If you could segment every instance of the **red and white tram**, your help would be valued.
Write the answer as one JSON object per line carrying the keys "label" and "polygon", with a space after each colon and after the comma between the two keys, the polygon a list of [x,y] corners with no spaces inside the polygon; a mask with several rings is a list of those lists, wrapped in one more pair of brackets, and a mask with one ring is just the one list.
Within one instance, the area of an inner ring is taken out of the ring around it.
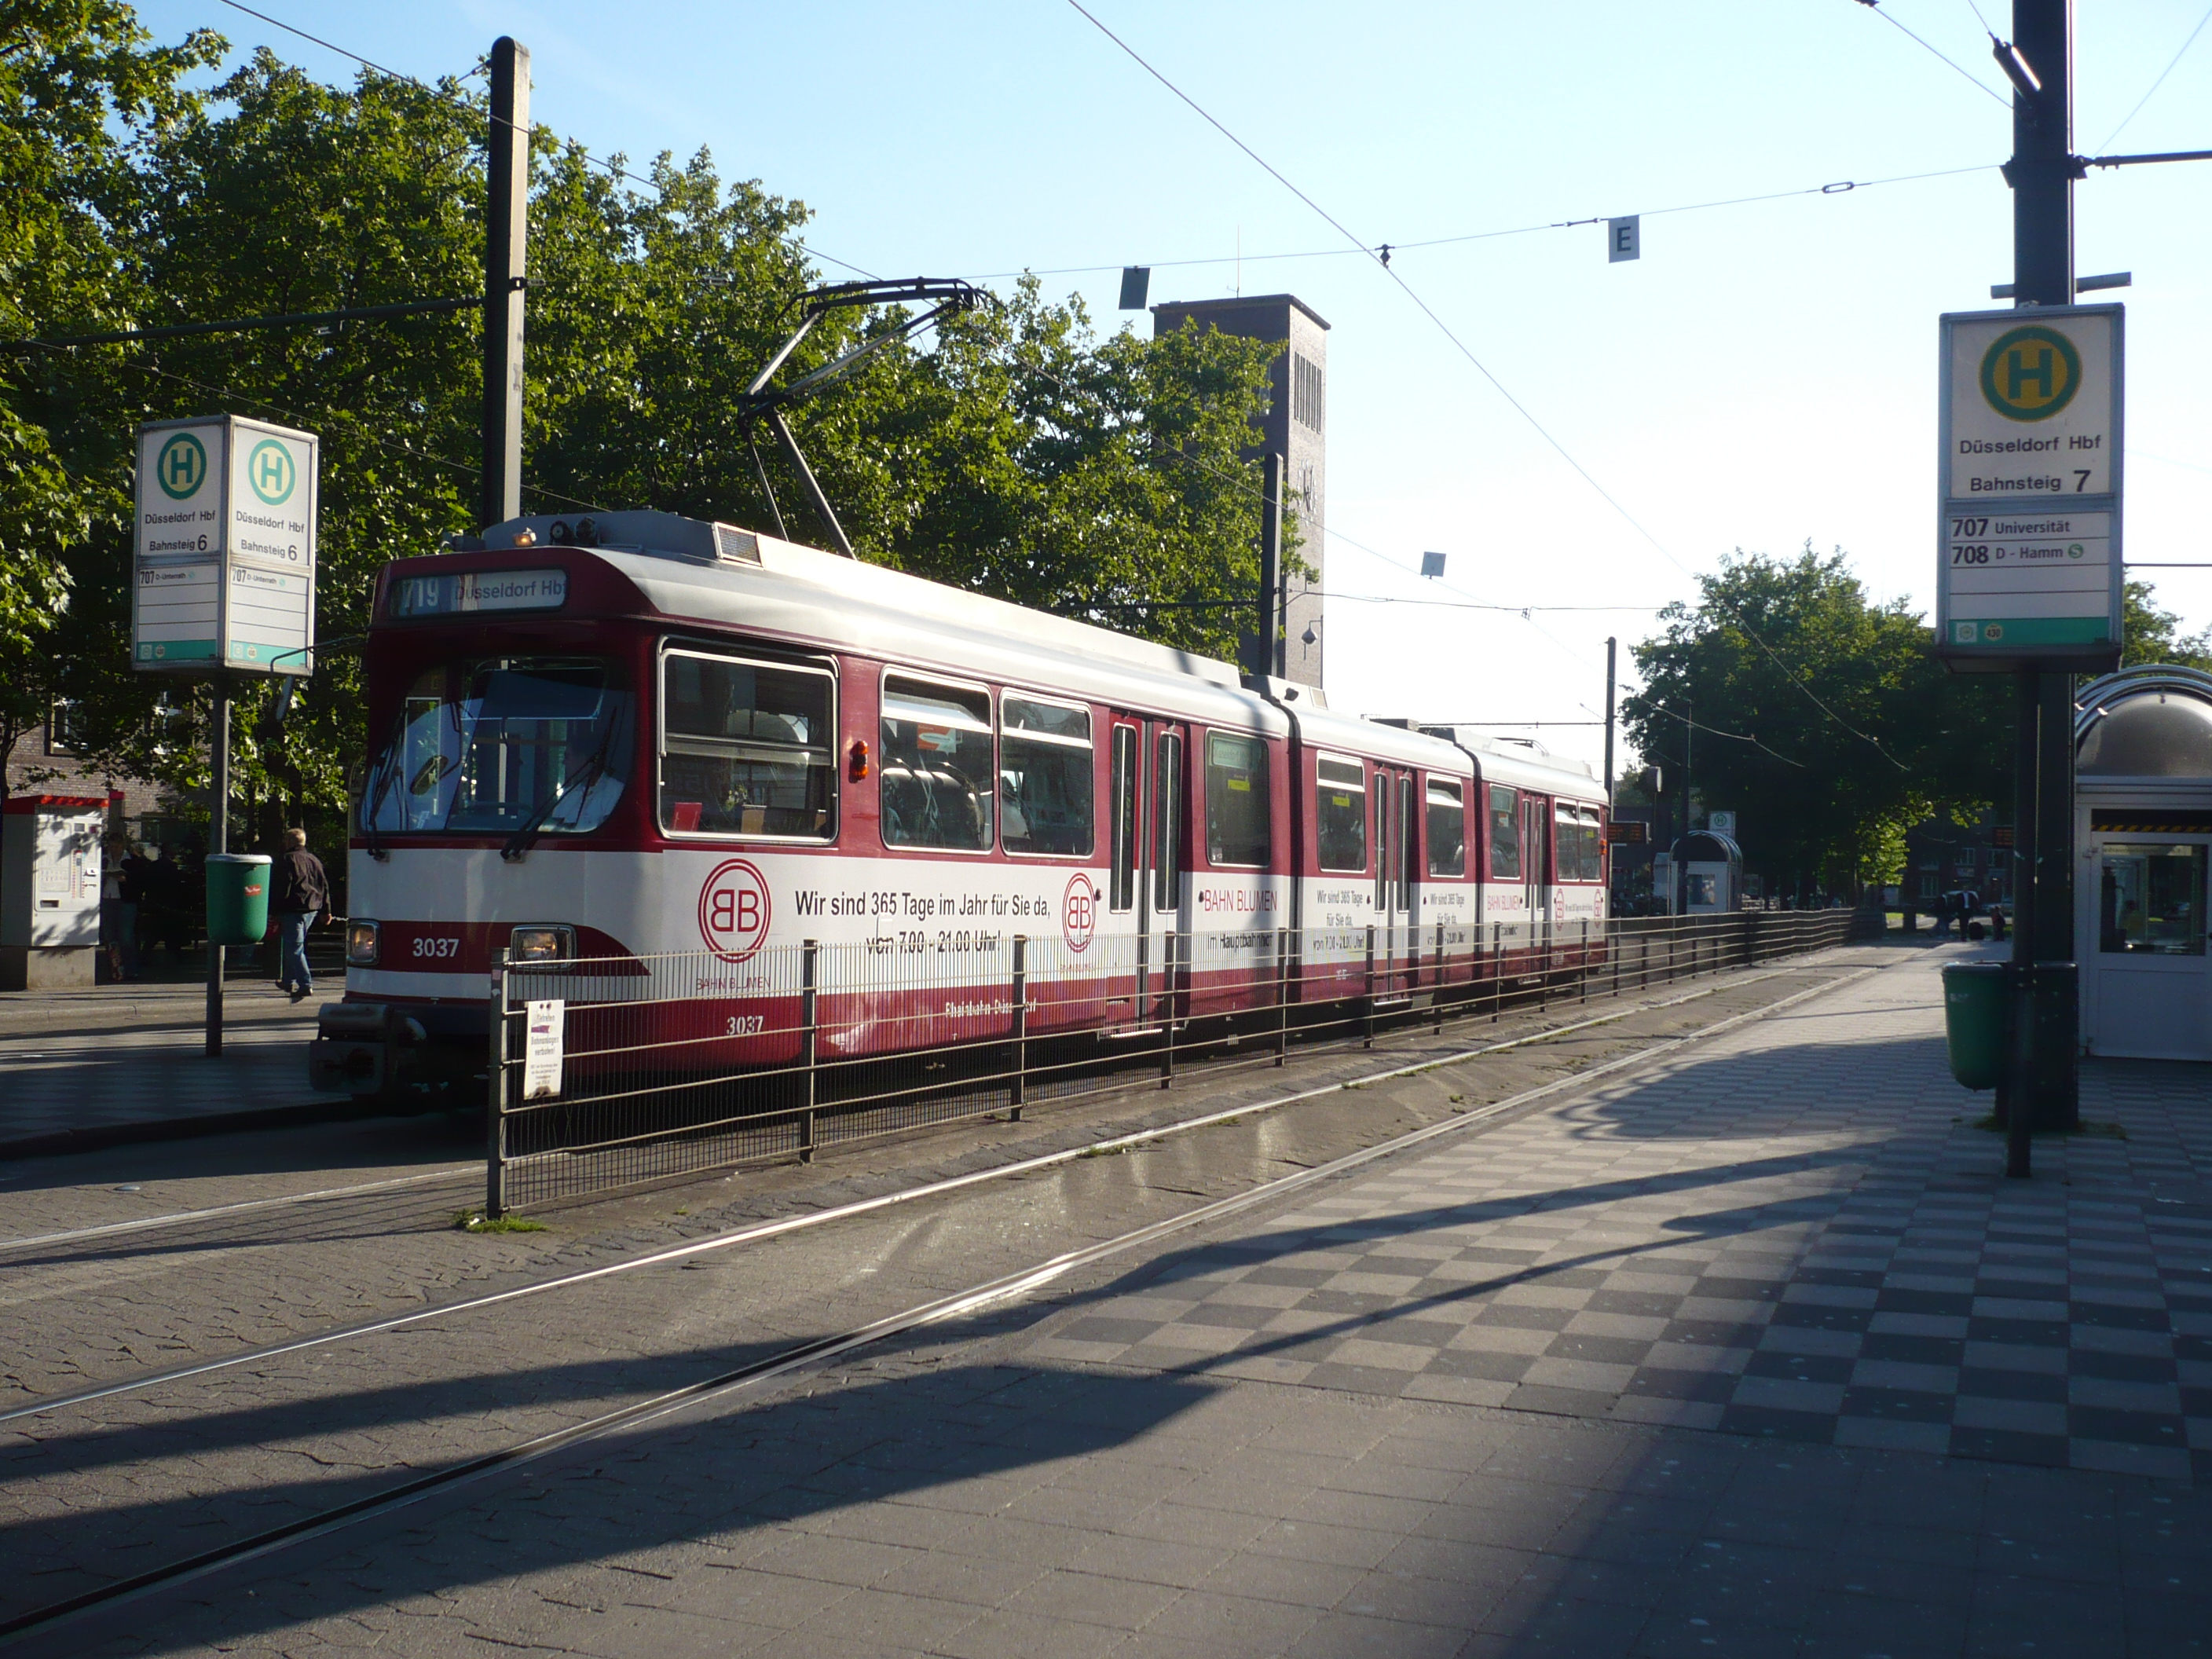
{"label": "red and white tram", "polygon": [[[726,526],[640,511],[581,520],[518,519],[485,532],[483,549],[397,561],[380,574],[366,658],[372,754],[353,818],[345,1000],[325,1007],[311,1065],[319,1084],[365,1093],[479,1073],[485,1049],[487,979],[495,950],[526,963],[696,953],[733,966],[805,940],[930,956],[939,989],[971,963],[977,988],[1002,988],[1010,936],[1053,942],[1063,961],[1173,963],[1181,1017],[1228,1013],[1263,997],[1251,969],[1288,929],[1300,942],[1291,995],[1306,1003],[1346,996],[1365,975],[1370,931],[1381,969],[1409,984],[1526,973],[1601,928],[1605,802],[1588,769],[1458,732],[1334,714],[1313,688],[1246,678],[1229,665]],[[1128,1022],[1131,997],[1102,994],[1055,1005],[1077,1028]],[[849,1024],[848,1053],[898,1044],[896,1021]],[[727,1030],[778,1030],[790,1023],[731,1015]]]}

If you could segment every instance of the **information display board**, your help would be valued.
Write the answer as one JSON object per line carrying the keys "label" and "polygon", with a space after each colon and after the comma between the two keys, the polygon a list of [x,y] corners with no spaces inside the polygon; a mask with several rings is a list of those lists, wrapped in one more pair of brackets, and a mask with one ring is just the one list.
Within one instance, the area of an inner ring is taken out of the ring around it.
{"label": "information display board", "polygon": [[2008,670],[2050,665],[2102,671],[2116,665],[2121,644],[2124,310],[2119,304],[1945,314],[1941,319],[1938,653],[1955,669]]}
{"label": "information display board", "polygon": [[319,442],[315,435],[240,417],[225,416],[149,423],[138,431],[131,659],[140,670],[307,674],[312,671]]}

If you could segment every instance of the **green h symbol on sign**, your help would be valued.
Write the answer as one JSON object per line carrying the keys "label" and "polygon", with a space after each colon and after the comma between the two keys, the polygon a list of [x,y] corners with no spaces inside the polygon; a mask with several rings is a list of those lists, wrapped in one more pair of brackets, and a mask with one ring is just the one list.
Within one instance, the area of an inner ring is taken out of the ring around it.
{"label": "green h symbol on sign", "polygon": [[207,473],[206,451],[198,438],[189,432],[180,432],[171,437],[160,450],[155,465],[155,480],[164,494],[175,500],[185,500],[197,493]]}
{"label": "green h symbol on sign", "polygon": [[296,469],[287,446],[274,439],[263,441],[254,447],[248,460],[248,480],[254,493],[265,503],[276,506],[290,497],[296,480]]}
{"label": "green h symbol on sign", "polygon": [[2039,401],[2047,401],[2056,394],[2057,355],[2045,342],[2025,342],[2014,347],[2005,356],[2001,368],[2008,384],[2005,389],[2011,402],[2027,403],[2026,387],[2032,382],[2039,392]]}

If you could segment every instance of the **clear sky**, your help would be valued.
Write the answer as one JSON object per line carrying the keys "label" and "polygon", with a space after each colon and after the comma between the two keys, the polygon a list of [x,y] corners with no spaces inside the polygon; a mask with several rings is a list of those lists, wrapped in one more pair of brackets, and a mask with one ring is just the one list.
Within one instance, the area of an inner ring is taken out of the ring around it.
{"label": "clear sky", "polygon": [[[967,5],[588,4],[574,0],[387,0],[376,6],[253,0],[257,9],[404,73],[463,72],[503,32],[533,51],[533,117],[602,154],[711,151],[720,169],[807,203],[817,249],[880,275],[1043,272],[1048,294],[1080,294],[1103,330],[1151,320],[1115,311],[1120,265],[1152,264],[1152,300],[1291,290],[1330,321],[1328,588],[1340,594],[1530,606],[1644,606],[1511,613],[1339,599],[1328,607],[1328,693],[1338,708],[1487,721],[1589,721],[1601,707],[1606,635],[1628,647],[1729,550],[1843,550],[1875,593],[1933,605],[1936,316],[1990,305],[1989,284],[2009,280],[2008,110],[1972,0],[1886,0],[1882,9],[1954,61],[1948,65],[1858,0],[1718,0],[1706,5],[1314,4],[1085,0],[1098,18],[1366,244],[1397,243],[1392,269],[1628,516],[1607,503],[1389,277],[1296,198],[1142,70],[1064,0],[970,0]],[[2132,270],[2129,306],[2127,550],[2131,560],[2212,560],[2212,162],[2096,172],[2076,191],[2078,271]],[[2084,0],[2077,19],[2075,150],[2098,155],[2208,14],[2205,0]],[[2206,27],[2111,148],[2129,152],[2212,147],[2212,27]],[[201,24],[342,81],[352,64],[213,0],[144,0],[143,17],[167,38]],[[1588,224],[1417,247],[1410,244],[1628,212],[1644,214],[1642,260],[1609,265],[1601,227]],[[2192,630],[2212,622],[2212,569],[2142,571]],[[1596,758],[1597,732],[1568,725],[1540,734],[1556,750]],[[1675,213],[1669,209],[1847,182],[1863,188]],[[1405,573],[1426,549],[1449,555],[1448,588]],[[2006,0],[1978,0],[2003,33]]]}

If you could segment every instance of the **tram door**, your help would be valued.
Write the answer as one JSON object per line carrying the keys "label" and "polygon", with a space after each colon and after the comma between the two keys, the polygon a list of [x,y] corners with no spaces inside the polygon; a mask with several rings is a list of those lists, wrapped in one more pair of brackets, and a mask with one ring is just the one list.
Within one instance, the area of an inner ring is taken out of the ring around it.
{"label": "tram door", "polygon": [[1156,994],[1151,1006],[1139,1009],[1139,1018],[1160,1020],[1177,1017],[1174,992],[1189,984],[1189,926],[1185,913],[1186,826],[1188,816],[1186,788],[1187,732],[1182,724],[1157,721],[1147,722],[1138,901],[1143,959],[1152,968],[1149,988]]}
{"label": "tram door", "polygon": [[[1414,875],[1419,833],[1413,778],[1410,773],[1377,766],[1370,799],[1374,819],[1376,951],[1377,969],[1402,969],[1417,942],[1413,937],[1416,895]],[[1408,977],[1395,970],[1376,988],[1381,994],[1392,997],[1407,994]]]}
{"label": "tram door", "polygon": [[1113,726],[1109,761],[1109,874],[1108,903],[1118,934],[1131,939],[1132,954],[1115,974],[1130,973],[1128,1015],[1138,1028],[1173,1014],[1169,967],[1188,951],[1183,914],[1184,898],[1187,732],[1181,724],[1118,716]]}
{"label": "tram door", "polygon": [[1522,837],[1525,894],[1534,942],[1540,946],[1550,940],[1553,915],[1553,849],[1551,799],[1525,792],[1522,797]]}

